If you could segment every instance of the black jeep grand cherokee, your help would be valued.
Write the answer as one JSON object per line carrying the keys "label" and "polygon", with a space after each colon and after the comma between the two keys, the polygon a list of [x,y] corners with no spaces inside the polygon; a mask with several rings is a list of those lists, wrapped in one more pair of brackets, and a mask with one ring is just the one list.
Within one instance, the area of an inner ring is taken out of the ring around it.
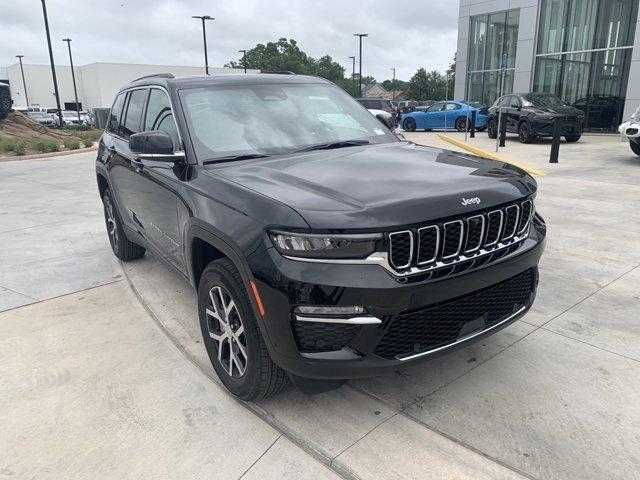
{"label": "black jeep grand cherokee", "polygon": [[537,265],[544,247],[545,223],[533,210],[537,183],[522,170],[506,164],[401,141],[345,92],[325,80],[305,76],[266,74],[174,78],[169,74],[142,78],[123,88],[115,99],[97,157],[97,179],[111,245],[117,257],[126,261],[143,256],[147,248],[179,271],[197,289],[201,330],[214,369],[229,390],[243,399],[256,399],[278,392],[290,378],[307,392],[334,387],[351,378],[369,376],[445,352],[491,334],[523,315],[532,305],[538,280]]}

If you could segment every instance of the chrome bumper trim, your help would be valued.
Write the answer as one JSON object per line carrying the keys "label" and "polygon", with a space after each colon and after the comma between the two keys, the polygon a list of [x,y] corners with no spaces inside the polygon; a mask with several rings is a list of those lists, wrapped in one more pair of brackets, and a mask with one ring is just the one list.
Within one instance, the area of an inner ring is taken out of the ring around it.
{"label": "chrome bumper trim", "polygon": [[294,315],[295,320],[303,322],[324,323],[346,324],[353,325],[378,325],[382,323],[381,319],[371,316],[360,316],[347,318],[325,317],[310,317],[298,315]]}

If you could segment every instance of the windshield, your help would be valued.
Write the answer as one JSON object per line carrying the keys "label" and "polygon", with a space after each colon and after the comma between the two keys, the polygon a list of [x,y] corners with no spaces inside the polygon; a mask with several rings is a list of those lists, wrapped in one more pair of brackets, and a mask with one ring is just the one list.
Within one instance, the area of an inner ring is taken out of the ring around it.
{"label": "windshield", "polygon": [[399,140],[362,106],[339,88],[326,84],[262,84],[258,85],[246,85],[212,86],[181,90],[180,95],[197,157],[202,161],[235,155],[266,155],[290,153],[316,145],[357,140],[366,143],[387,143]]}
{"label": "windshield", "polygon": [[523,97],[534,106],[551,107],[563,106],[566,104],[556,96],[552,94],[531,94]]}
{"label": "windshield", "polygon": [[35,118],[42,118],[46,116],[48,117],[49,116],[41,112],[29,112],[29,115]]}

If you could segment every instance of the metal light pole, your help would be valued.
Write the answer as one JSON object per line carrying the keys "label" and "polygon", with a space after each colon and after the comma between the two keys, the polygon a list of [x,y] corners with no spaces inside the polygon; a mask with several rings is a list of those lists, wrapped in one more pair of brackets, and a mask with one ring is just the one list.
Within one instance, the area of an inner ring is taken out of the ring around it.
{"label": "metal light pole", "polygon": [[61,129],[64,125],[60,103],[59,93],[58,88],[53,55],[48,22],[48,19],[45,0],[41,0],[43,12],[45,27],[46,34],[51,68],[54,87],[54,93],[56,100],[56,104]]}
{"label": "metal light pole", "polygon": [[237,52],[242,53],[243,53],[243,58],[242,62],[244,67],[244,71],[245,75],[247,73],[246,58],[246,54],[247,50],[245,48],[244,50],[240,50]]}
{"label": "metal light pole", "polygon": [[205,70],[205,71],[208,76],[209,74],[208,58],[207,51],[206,30],[205,25],[205,21],[207,20],[211,20],[211,21],[215,20],[215,19],[208,15],[204,15],[206,16],[192,16],[192,18],[200,19],[202,22],[203,39],[204,45]]}
{"label": "metal light pole", "polygon": [[349,56],[348,58],[352,60],[352,84],[352,88],[353,94],[354,96],[356,92],[355,81],[355,63],[356,57],[354,56]]}
{"label": "metal light pole", "polygon": [[362,41],[363,37],[367,37],[369,35],[367,34],[360,33],[356,33],[353,35],[359,37],[359,97],[362,97]]}
{"label": "metal light pole", "polygon": [[22,57],[23,59],[24,55],[16,55],[16,56],[19,60],[22,79],[23,83],[23,87],[25,98],[27,108],[29,107],[29,103],[26,85],[24,73],[23,68]]}
{"label": "metal light pole", "polygon": [[66,38],[61,41],[67,42],[68,48],[70,62],[72,78],[74,91],[76,110],[79,124],[81,123],[80,118],[80,112],[77,91],[75,77],[74,68],[71,50],[70,44],[72,39]]}
{"label": "metal light pole", "polygon": [[396,72],[396,68],[394,67],[389,68],[393,71],[393,76],[392,83],[393,87],[392,92],[392,100],[395,100],[395,84]]}

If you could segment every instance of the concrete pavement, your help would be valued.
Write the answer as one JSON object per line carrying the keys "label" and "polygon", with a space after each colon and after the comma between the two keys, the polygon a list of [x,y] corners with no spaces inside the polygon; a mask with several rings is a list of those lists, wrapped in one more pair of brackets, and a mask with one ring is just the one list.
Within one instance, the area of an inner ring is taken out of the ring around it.
{"label": "concrete pavement", "polygon": [[[292,388],[267,401],[241,406],[220,388],[201,344],[194,294],[186,282],[150,255],[121,267],[113,259],[104,232],[90,156],[79,155],[43,162],[13,162],[0,165],[0,301],[0,322],[0,393],[7,402],[0,403],[0,425],[8,425],[9,439],[0,436],[2,452],[12,447],[13,464],[0,459],[0,470],[53,476],[68,471],[79,478],[122,456],[123,476],[133,477],[146,451],[139,443],[149,443],[179,464],[176,468],[159,453],[149,470],[158,478],[175,477],[178,467],[198,478],[201,460],[225,478],[334,478],[338,475],[357,478],[469,478],[630,479],[640,471],[640,329],[640,244],[637,240],[640,215],[632,207],[640,197],[640,159],[613,137],[586,137],[578,144],[561,146],[560,165],[546,165],[549,144],[522,146],[511,141],[503,154],[548,171],[541,179],[537,205],[549,226],[548,248],[542,261],[540,290],[533,310],[521,321],[478,344],[418,366],[402,369],[391,375],[350,382],[339,390],[308,398]],[[204,445],[213,448],[227,436],[246,438],[248,448],[231,461],[209,458]],[[38,460],[25,435],[43,450],[67,442],[79,458],[58,462],[49,453]],[[411,139],[419,143],[442,144],[434,134],[413,133]],[[24,377],[35,393],[24,399]],[[198,413],[177,421],[184,409]],[[127,284],[153,315],[142,309]],[[95,418],[109,419],[102,431]],[[98,341],[102,329],[113,330]],[[173,442],[184,438],[187,449]],[[117,381],[126,386],[108,390]],[[40,409],[48,416],[41,425]],[[108,434],[117,439],[103,444]]]}

